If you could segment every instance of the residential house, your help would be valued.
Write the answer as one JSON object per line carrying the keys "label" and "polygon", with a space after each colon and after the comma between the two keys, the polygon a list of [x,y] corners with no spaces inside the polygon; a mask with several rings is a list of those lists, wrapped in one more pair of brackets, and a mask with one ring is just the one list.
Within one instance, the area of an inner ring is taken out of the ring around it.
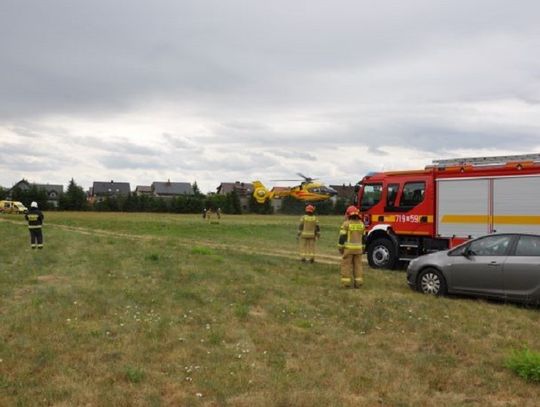
{"label": "residential house", "polygon": [[193,189],[191,184],[187,182],[172,182],[169,180],[166,182],[153,182],[151,185],[152,195],[158,197],[175,197],[185,195],[193,195]]}
{"label": "residential house", "polygon": [[40,190],[44,190],[47,195],[47,202],[50,206],[54,207],[58,207],[59,203],[60,197],[63,193],[63,185],[53,184],[45,184],[31,183],[24,179],[16,183],[12,188],[8,190],[8,196],[10,195],[12,190],[17,189],[24,191],[28,190],[34,186]]}
{"label": "residential house", "polygon": [[93,182],[93,186],[89,189],[89,201],[93,203],[94,202],[102,202],[108,197],[114,198],[123,196],[126,197],[130,195],[130,184],[127,182],[116,182],[112,180],[109,182]]}
{"label": "residential house", "polygon": [[253,192],[253,188],[252,183],[248,182],[241,182],[238,181],[234,182],[222,182],[217,188],[217,195],[226,195],[235,191],[238,196],[242,210],[246,212],[249,208],[249,201]]}
{"label": "residential house", "polygon": [[135,191],[135,195],[138,196],[151,196],[152,194],[152,187],[150,186],[142,186],[140,185],[136,187]]}
{"label": "residential house", "polygon": [[355,193],[354,186],[349,183],[349,185],[344,184],[340,185],[328,185],[333,189],[338,193],[331,199],[335,202],[334,203],[339,199],[344,199],[348,205],[349,204],[353,202],[354,202]]}

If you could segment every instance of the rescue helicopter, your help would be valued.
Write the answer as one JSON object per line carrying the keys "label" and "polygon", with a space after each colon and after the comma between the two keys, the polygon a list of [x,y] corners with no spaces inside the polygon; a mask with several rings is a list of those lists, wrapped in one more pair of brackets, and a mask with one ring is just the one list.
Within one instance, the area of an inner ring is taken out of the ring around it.
{"label": "rescue helicopter", "polygon": [[301,201],[314,202],[323,201],[329,199],[337,194],[337,191],[325,185],[313,178],[298,173],[296,174],[304,179],[302,180],[297,179],[291,180],[273,180],[276,181],[302,181],[299,185],[291,187],[279,188],[272,188],[272,190],[268,190],[260,181],[253,181],[253,196],[258,204],[264,204],[267,200],[275,198],[279,199],[289,196]]}

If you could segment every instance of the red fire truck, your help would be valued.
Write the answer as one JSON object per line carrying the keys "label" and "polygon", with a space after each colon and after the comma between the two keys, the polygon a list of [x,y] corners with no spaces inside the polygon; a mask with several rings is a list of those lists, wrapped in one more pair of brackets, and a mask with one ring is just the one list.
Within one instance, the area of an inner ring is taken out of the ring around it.
{"label": "red fire truck", "polygon": [[393,268],[401,261],[407,261],[426,253],[451,248],[469,239],[486,234],[500,232],[519,232],[540,233],[540,153],[515,156],[479,157],[438,160],[421,170],[384,172],[367,174],[357,185],[357,202],[367,229],[365,245],[370,266],[376,268]]}

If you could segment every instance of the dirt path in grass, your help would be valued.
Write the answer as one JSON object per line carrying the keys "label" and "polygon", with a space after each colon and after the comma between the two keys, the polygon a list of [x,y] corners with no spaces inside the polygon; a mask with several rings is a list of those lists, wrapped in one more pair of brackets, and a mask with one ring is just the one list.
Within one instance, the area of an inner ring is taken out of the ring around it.
{"label": "dirt path in grass", "polygon": [[[106,230],[62,225],[51,223],[47,223],[47,227],[52,227],[71,232],[74,232],[90,236],[113,237],[133,240],[138,241],[164,241],[173,239],[180,245],[184,247],[189,247],[202,246],[217,249],[250,254],[254,254],[254,248],[245,245],[218,243],[210,241],[191,239],[168,237],[145,235],[138,235],[118,232],[114,232]],[[256,248],[257,254],[298,260],[298,253],[294,251],[266,248],[264,249]],[[325,254],[316,254],[316,260],[318,263],[334,265],[339,263],[341,257]],[[0,221],[13,224],[21,225],[25,225],[25,222],[10,219],[0,218]]]}

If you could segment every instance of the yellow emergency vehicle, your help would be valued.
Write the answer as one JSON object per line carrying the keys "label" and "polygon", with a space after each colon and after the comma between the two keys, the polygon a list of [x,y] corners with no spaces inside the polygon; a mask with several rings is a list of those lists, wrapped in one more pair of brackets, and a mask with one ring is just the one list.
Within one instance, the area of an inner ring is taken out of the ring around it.
{"label": "yellow emergency vehicle", "polygon": [[18,201],[2,200],[0,202],[0,213],[17,214],[23,214],[27,212],[28,210],[22,203]]}

